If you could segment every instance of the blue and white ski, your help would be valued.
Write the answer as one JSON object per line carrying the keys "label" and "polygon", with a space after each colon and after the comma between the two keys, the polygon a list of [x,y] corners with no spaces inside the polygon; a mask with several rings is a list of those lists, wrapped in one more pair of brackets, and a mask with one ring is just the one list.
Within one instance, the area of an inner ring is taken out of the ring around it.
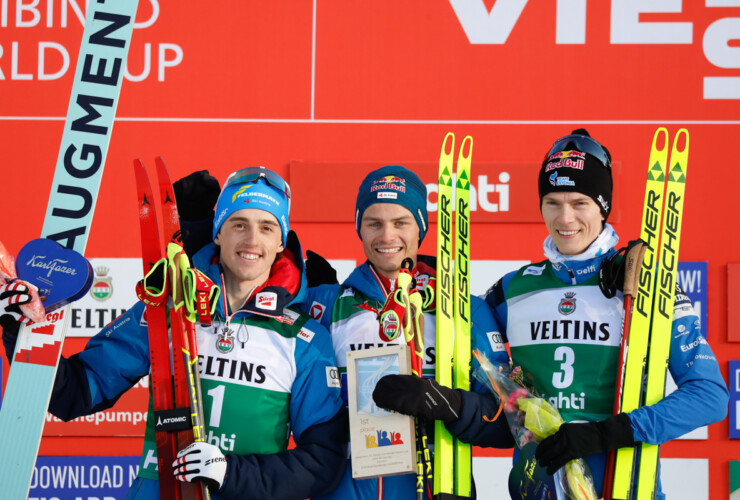
{"label": "blue and white ski", "polygon": [[[102,176],[132,34],[138,0],[119,0],[112,2],[97,1],[89,4],[57,163],[41,236],[56,241],[65,247],[84,254]],[[27,497],[58,362],[69,321],[69,305],[48,315],[45,322],[25,327],[20,332],[9,375],[0,416],[0,482],[3,486],[3,499],[21,500]]]}

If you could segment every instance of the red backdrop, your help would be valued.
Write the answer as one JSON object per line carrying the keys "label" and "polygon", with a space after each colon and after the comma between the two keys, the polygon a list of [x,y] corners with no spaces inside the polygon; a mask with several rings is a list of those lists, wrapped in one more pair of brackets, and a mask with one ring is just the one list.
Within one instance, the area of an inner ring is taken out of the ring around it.
{"label": "red backdrop", "polygon": [[[740,127],[740,7],[712,6],[721,2],[664,2],[664,12],[639,12],[642,2],[542,2],[477,0],[344,2],[280,0],[198,4],[141,0],[129,56],[128,79],[124,84],[86,255],[99,258],[137,257],[139,249],[131,159],[164,156],[175,178],[205,167],[223,181],[228,173],[244,165],[268,165],[293,183],[295,203],[292,218],[304,246],[329,258],[363,260],[351,213],[359,177],[371,167],[392,163],[428,168],[436,162],[445,132],[474,136],[473,173],[489,172],[487,183],[497,183],[502,170],[509,172],[509,211],[496,214],[482,209],[473,215],[472,258],[479,260],[540,260],[545,227],[535,220],[537,199],[533,170],[553,140],[582,125],[609,148],[619,165],[615,199],[620,204],[613,222],[624,243],[638,234],[647,159],[654,129],[665,125],[671,134],[687,126],[691,136],[681,261],[708,261],[708,335],[726,377],[728,359],[740,359],[740,344],[727,341],[727,263],[740,259],[735,235],[737,182],[735,145]],[[75,2],[41,2],[33,8],[3,1],[0,15],[0,131],[2,147],[2,185],[0,237],[12,253],[40,233],[58,151],[82,29]],[[663,456],[710,459],[710,498],[728,497],[728,465],[733,449],[726,420],[709,428],[709,440],[673,442],[663,447]],[[71,440],[80,454],[139,453],[141,438],[49,437],[42,442],[42,454],[66,454]],[[81,350],[84,340],[69,339],[64,353]],[[434,238],[428,237],[421,251],[434,253]]]}

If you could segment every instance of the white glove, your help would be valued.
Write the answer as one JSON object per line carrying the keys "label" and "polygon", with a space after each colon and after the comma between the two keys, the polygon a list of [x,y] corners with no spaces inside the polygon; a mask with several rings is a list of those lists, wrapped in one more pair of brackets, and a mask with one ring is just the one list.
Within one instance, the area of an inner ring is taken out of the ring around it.
{"label": "white glove", "polygon": [[17,322],[26,325],[33,323],[31,319],[25,316],[21,311],[20,306],[29,303],[32,299],[30,292],[30,284],[21,280],[16,280],[9,283],[0,285],[0,320]]}
{"label": "white glove", "polygon": [[227,461],[220,449],[214,445],[204,442],[195,442],[178,452],[176,461],[172,464],[174,471],[175,478],[186,482],[201,481],[206,483],[211,490],[216,491],[221,487],[224,480],[227,468]]}

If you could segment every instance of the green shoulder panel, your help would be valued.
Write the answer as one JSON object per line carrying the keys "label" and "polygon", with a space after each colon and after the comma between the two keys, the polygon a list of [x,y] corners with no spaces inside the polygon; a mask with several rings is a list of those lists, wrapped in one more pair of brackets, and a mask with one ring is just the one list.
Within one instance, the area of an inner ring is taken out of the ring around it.
{"label": "green shoulder panel", "polygon": [[382,309],[383,304],[373,299],[369,298],[362,293],[350,287],[342,287],[341,292],[335,301],[332,313],[332,324],[343,322],[354,315],[364,311],[369,311],[377,313]]}
{"label": "green shoulder panel", "polygon": [[[519,269],[509,283],[504,295],[507,300],[533,292],[537,292],[546,289],[555,289],[559,288],[572,287],[573,284],[564,282],[557,277],[549,260],[546,260],[541,262],[528,265]],[[577,286],[598,286],[598,273],[581,284],[580,282]]]}

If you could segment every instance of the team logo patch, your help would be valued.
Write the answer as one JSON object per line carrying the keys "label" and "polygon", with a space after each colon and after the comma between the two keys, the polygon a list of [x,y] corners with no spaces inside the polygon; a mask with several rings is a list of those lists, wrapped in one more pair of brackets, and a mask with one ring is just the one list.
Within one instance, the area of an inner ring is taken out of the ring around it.
{"label": "team logo patch", "polygon": [[605,211],[609,211],[609,203],[604,199],[602,195],[599,195],[597,199],[599,203]]}
{"label": "team logo patch", "polygon": [[252,187],[252,184],[245,184],[238,190],[233,194],[231,202],[234,203],[239,196],[241,194],[248,190],[248,189]]}
{"label": "team logo patch", "polygon": [[557,172],[554,172],[549,178],[550,184],[557,187],[564,186],[575,186],[575,182],[571,181],[569,177],[558,177]]}
{"label": "team logo patch", "polygon": [[320,321],[325,311],[326,307],[322,304],[314,300],[309,311],[309,315],[316,321]]}
{"label": "team logo patch", "polygon": [[548,161],[551,161],[563,158],[574,158],[578,159],[585,160],[586,156],[585,153],[573,150],[566,150],[564,151],[560,151],[553,154],[549,156]]}
{"label": "team logo patch", "polygon": [[580,152],[578,151],[570,150],[568,151],[563,151],[555,153],[548,158],[548,164],[545,169],[546,172],[559,168],[574,168],[583,171],[585,159],[585,153]]}
{"label": "team logo patch", "polygon": [[299,318],[300,314],[287,308],[283,310],[283,316],[274,319],[286,324],[293,325],[295,321]]}
{"label": "team logo patch", "polygon": [[395,191],[405,193],[406,189],[406,183],[405,179],[391,175],[389,175],[374,181],[370,188],[370,192],[383,191]]}
{"label": "team logo patch", "polygon": [[234,349],[234,344],[233,339],[228,335],[223,333],[219,333],[217,338],[216,345],[218,351],[223,354],[227,354]]}
{"label": "team logo patch", "polygon": [[499,352],[507,350],[504,343],[503,337],[498,331],[494,331],[492,332],[487,332],[486,336],[489,340],[493,352]]}
{"label": "team logo patch", "polygon": [[540,276],[542,275],[546,266],[547,265],[543,265],[539,267],[537,266],[530,266],[525,269],[523,273],[523,276],[531,275]]}
{"label": "team logo patch", "polygon": [[277,304],[277,294],[273,292],[262,292],[256,295],[256,306],[261,309],[270,310],[276,310]]}
{"label": "team logo patch", "polygon": [[279,322],[290,325],[293,325],[295,321],[289,317],[285,315],[281,315],[283,316],[274,317],[272,318]]}
{"label": "team logo patch", "polygon": [[565,158],[557,161],[552,162],[548,164],[545,170],[547,172],[554,169],[561,168],[572,168],[580,170],[583,170],[584,166],[584,160],[573,160],[569,158]]}
{"label": "team logo patch", "polygon": [[572,314],[576,310],[576,305],[575,292],[566,292],[564,298],[559,302],[558,310],[561,314],[566,315]]}
{"label": "team logo patch", "polygon": [[314,332],[304,327],[298,332],[297,337],[307,342],[311,342],[311,341],[315,334]]}
{"label": "team logo patch", "polygon": [[107,276],[109,268],[101,266],[95,268],[95,274],[90,291],[90,296],[97,301],[105,301],[111,298],[113,292],[112,277]]}
{"label": "team logo patch", "polygon": [[327,366],[326,368],[326,372],[327,386],[330,388],[341,388],[341,385],[339,371],[337,367]]}
{"label": "team logo patch", "polygon": [[387,311],[382,318],[382,328],[383,334],[387,337],[388,341],[395,339],[399,332],[399,319],[397,314],[393,311]]}
{"label": "team logo patch", "polygon": [[300,316],[300,314],[294,311],[284,308],[283,311],[283,315],[278,317],[273,317],[275,320],[286,324],[293,325]]}
{"label": "team logo patch", "polygon": [[426,287],[429,282],[429,275],[425,274],[420,274],[415,278],[417,283],[417,289],[422,290]]}
{"label": "team logo patch", "polygon": [[394,192],[380,192],[378,193],[377,194],[377,199],[397,199],[398,195],[398,193]]}

